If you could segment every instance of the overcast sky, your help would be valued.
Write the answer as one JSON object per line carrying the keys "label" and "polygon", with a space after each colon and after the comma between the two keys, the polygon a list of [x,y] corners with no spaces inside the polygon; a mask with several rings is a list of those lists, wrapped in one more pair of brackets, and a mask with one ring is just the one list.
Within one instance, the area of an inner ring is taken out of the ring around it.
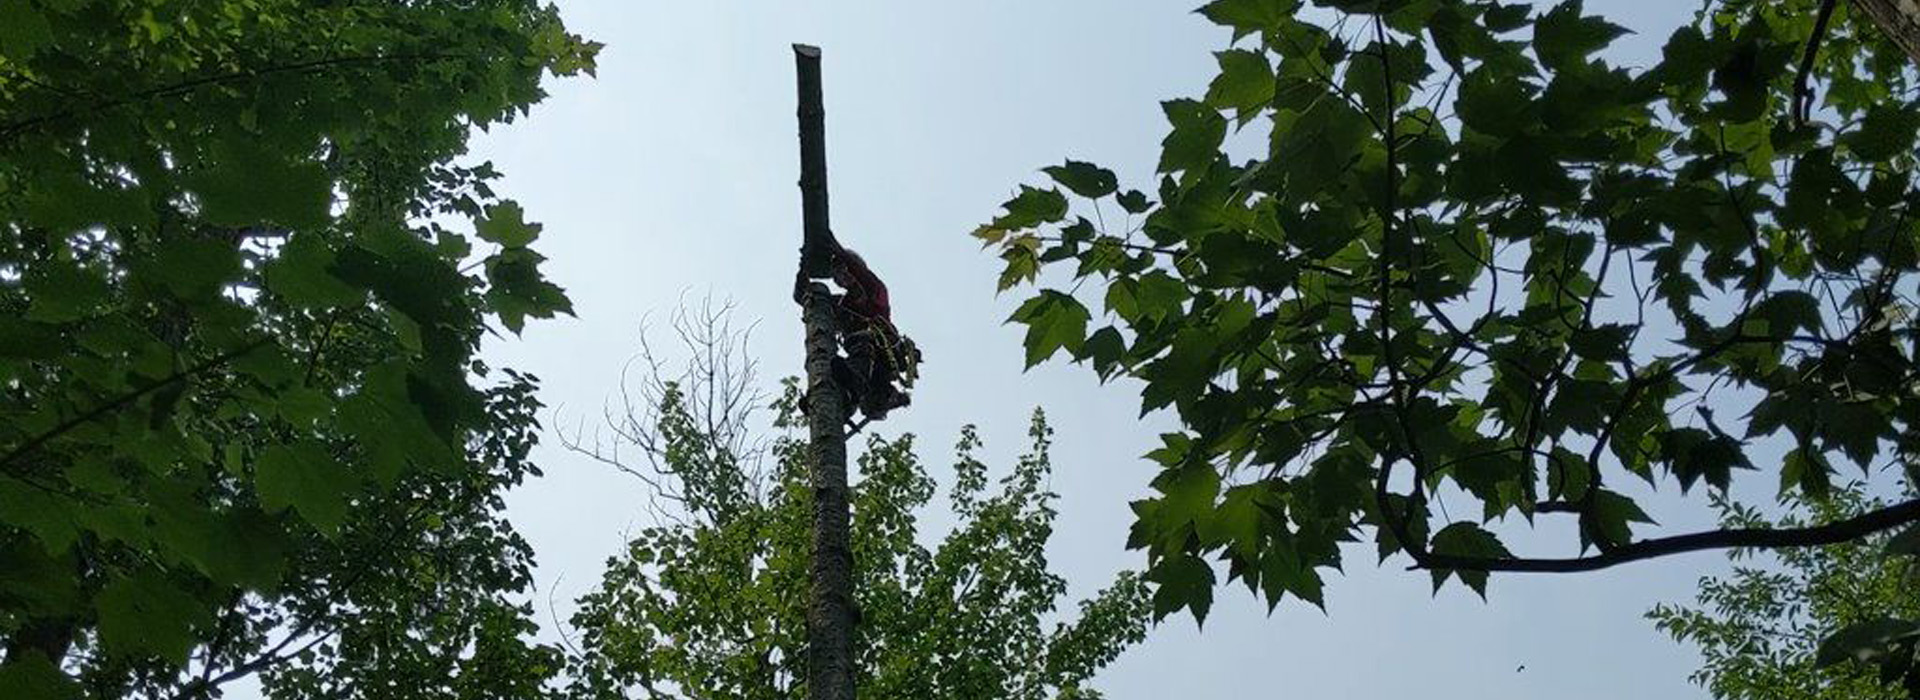
{"label": "overcast sky", "polygon": [[[542,376],[550,424],[592,417],[637,345],[643,315],[670,311],[684,293],[734,298],[743,321],[760,321],[754,347],[769,379],[799,372],[801,347],[796,308],[788,298],[800,228],[791,41],[823,46],[833,222],[842,240],[861,250],[893,288],[896,321],[923,346],[928,359],[913,407],[882,424],[884,430],[918,432],[925,460],[938,474],[961,424],[979,423],[1000,469],[1021,445],[1028,411],[1047,407],[1058,430],[1054,480],[1062,511],[1050,554],[1078,598],[1144,558],[1123,548],[1131,501],[1153,474],[1141,458],[1166,417],[1137,418],[1138,394],[1128,385],[1099,386],[1084,368],[1052,364],[1023,374],[1019,328],[1000,325],[1020,296],[995,297],[996,262],[965,235],[1038,168],[1069,157],[1106,163],[1137,188],[1151,171],[1164,130],[1159,100],[1202,93],[1227,35],[1189,12],[1195,2],[1008,0],[932,3],[561,0],[571,28],[605,44],[597,79],[560,82],[530,119],[479,138],[476,153],[507,173],[499,188],[546,225],[541,245],[551,276],[569,290],[580,318],[532,325],[525,339],[492,344],[489,358]],[[1657,601],[1690,601],[1697,578],[1725,569],[1720,554],[1691,555],[1578,576],[1494,579],[1487,604],[1455,585],[1433,597],[1427,575],[1352,551],[1346,575],[1329,580],[1327,613],[1291,601],[1272,614],[1238,589],[1226,590],[1203,631],[1187,617],[1171,618],[1103,674],[1099,685],[1116,699],[1268,697],[1295,698],[1702,698],[1706,694],[1686,680],[1698,657],[1654,631],[1641,614]],[[513,493],[510,517],[537,549],[542,600],[552,594],[562,620],[630,529],[645,524],[642,484],[563,451],[550,431],[539,458],[548,475]],[[1592,0],[1587,8],[1639,31],[1614,56],[1642,66],[1695,3],[1670,0]],[[1651,510],[1670,528],[1707,525],[1701,509],[1657,500]]]}

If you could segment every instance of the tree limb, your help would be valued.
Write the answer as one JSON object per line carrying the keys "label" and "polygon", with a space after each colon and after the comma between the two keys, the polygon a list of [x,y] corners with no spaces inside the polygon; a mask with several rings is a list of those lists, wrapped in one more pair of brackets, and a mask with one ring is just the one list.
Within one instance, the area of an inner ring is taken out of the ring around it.
{"label": "tree limb", "polygon": [[155,391],[185,380],[200,373],[222,365],[272,342],[273,338],[269,336],[204,361],[190,368],[176,372],[168,377],[128,393],[67,420],[24,442],[0,457],[0,467],[6,467],[57,437],[105,415],[122,408]]}
{"label": "tree limb", "polygon": [[383,56],[343,56],[268,66],[257,69],[237,71],[191,79],[178,83],[133,92],[120,97],[102,100],[89,105],[28,118],[0,125],[0,140],[9,139],[28,130],[88,113],[99,112],[147,100],[185,94],[218,84],[259,78],[280,73],[316,71],[338,66],[373,63],[421,61],[433,61],[467,57],[463,54],[437,52]]}
{"label": "tree limb", "polygon": [[1806,44],[1793,87],[1793,117],[1796,125],[1803,124],[1811,117],[1813,97],[1810,83],[1819,49],[1826,33],[1830,18],[1837,6],[1838,0],[1824,0],[1818,12],[1812,32]]}
{"label": "tree limb", "polygon": [[1646,540],[1618,546],[1612,550],[1588,557],[1548,559],[1530,558],[1496,559],[1442,555],[1424,551],[1424,547],[1407,549],[1416,562],[1410,569],[1437,569],[1494,572],[1567,573],[1594,571],[1636,561],[1696,551],[1737,548],[1775,549],[1830,545],[1851,541],[1877,533],[1920,521],[1920,498],[1824,525],[1794,528],[1737,528],[1706,531]]}

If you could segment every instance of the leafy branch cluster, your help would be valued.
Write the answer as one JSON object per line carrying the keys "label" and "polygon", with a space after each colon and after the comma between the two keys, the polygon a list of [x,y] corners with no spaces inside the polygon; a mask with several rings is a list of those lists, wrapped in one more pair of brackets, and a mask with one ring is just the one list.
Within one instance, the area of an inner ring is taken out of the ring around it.
{"label": "leafy branch cluster", "polygon": [[486,366],[474,356],[484,335],[571,310],[562,290],[540,277],[536,226],[490,189],[493,167],[461,163],[470,130],[510,122],[543,96],[543,79],[591,70],[595,46],[566,32],[554,9],[528,0],[228,0],[160,3],[137,0],[24,0],[0,4],[0,646],[0,694],[12,698],[206,698],[234,680],[260,675],[269,697],[523,697],[538,693],[561,664],[558,650],[529,643],[531,609],[516,598],[529,585],[530,550],[501,517],[503,491],[538,471],[527,460],[538,429],[534,378]]}
{"label": "leafy branch cluster", "polygon": [[[1920,502],[1901,503],[1828,525],[1798,529],[1736,529],[1647,538],[1652,520],[1621,480],[1725,491],[1736,472],[1766,467],[1788,492],[1819,497],[1840,467],[1904,469],[1911,483],[1917,446],[1915,275],[1915,74],[1904,55],[1843,3],[1810,55],[1820,1],[1716,0],[1672,34],[1653,66],[1623,69],[1602,56],[1625,30],[1569,0],[1547,10],[1486,0],[1316,0],[1217,0],[1199,11],[1234,35],[1204,98],[1168,101],[1155,196],[1121,188],[1114,172],[1076,160],[1045,169],[1057,187],[1025,187],[977,235],[1006,261],[1001,289],[1070,278],[1071,288],[1041,287],[1009,320],[1025,325],[1029,365],[1064,352],[1102,375],[1142,381],[1143,411],[1171,408],[1184,428],[1164,437],[1155,497],[1138,502],[1131,544],[1148,552],[1160,615],[1183,607],[1204,618],[1216,576],[1210,557],[1273,604],[1289,595],[1321,603],[1321,569],[1339,567],[1341,543],[1368,535],[1383,558],[1402,553],[1440,584],[1454,575],[1480,592],[1490,571],[1576,572],[1694,549],[1834,543],[1920,520]],[[1578,556],[1516,556],[1486,523],[1508,518],[1575,518]],[[1804,81],[1820,95],[1811,119],[1795,118],[1797,67],[1810,54]],[[1229,146],[1229,132],[1252,126],[1265,145],[1250,157]],[[1102,326],[1082,298],[1083,286],[1103,293]],[[1077,216],[1067,193],[1087,201]]]}

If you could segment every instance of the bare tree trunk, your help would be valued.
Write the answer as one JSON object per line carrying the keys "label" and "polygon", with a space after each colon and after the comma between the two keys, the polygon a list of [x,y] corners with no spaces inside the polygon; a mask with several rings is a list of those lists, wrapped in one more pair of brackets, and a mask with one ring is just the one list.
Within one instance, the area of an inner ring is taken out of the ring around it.
{"label": "bare tree trunk", "polygon": [[[852,700],[855,695],[853,652],[854,612],[846,440],[849,409],[833,375],[832,362],[838,351],[834,299],[823,284],[808,284],[799,299],[803,307],[808,387],[807,407],[812,453],[810,480],[813,493],[812,583],[808,613],[808,697],[812,700]],[[798,73],[804,241],[800,271],[805,278],[827,277],[830,265],[826,243],[833,237],[828,226],[823,108],[817,47],[794,45]]]}
{"label": "bare tree trunk", "polygon": [[1855,7],[1861,11],[1915,62],[1920,63],[1920,0],[1852,0]]}
{"label": "bare tree trunk", "polygon": [[799,183],[803,199],[803,239],[801,269],[806,277],[816,279],[829,277],[831,258],[827,253],[833,235],[830,228],[824,136],[824,111],[819,48],[800,44],[794,45],[799,103],[797,112],[800,134],[800,156],[801,175]]}
{"label": "bare tree trunk", "polygon": [[804,298],[809,396],[808,411],[812,451],[813,531],[812,589],[808,618],[809,697],[813,700],[850,700],[855,696],[852,643],[854,625],[849,496],[845,424],[848,408],[832,374],[832,360],[837,351],[833,300],[823,285],[813,285]]}

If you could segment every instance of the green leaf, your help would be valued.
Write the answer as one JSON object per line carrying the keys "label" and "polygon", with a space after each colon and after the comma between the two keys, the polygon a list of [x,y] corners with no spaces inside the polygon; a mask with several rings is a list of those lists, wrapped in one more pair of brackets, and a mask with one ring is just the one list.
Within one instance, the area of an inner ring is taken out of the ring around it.
{"label": "green leaf", "polygon": [[1049,358],[1063,348],[1075,355],[1080,353],[1086,337],[1086,328],[1091,316],[1086,307],[1070,295],[1052,290],[1043,290],[1040,294],[1027,301],[1009,318],[1009,322],[1019,322],[1028,326],[1026,337],[1026,367],[1030,368]]}
{"label": "green leaf", "polygon": [[1236,35],[1275,29],[1290,19],[1299,6],[1298,0],[1213,0],[1202,7],[1197,11],[1215,24],[1234,28]]}
{"label": "green leaf", "polygon": [[393,486],[401,476],[417,469],[441,471],[451,468],[456,454],[431,426],[409,388],[409,378],[403,364],[390,363],[369,371],[358,390],[341,402],[336,415],[346,433],[364,450],[365,458],[362,462],[376,482],[386,486]]}
{"label": "green leaf", "polygon": [[1061,221],[1068,211],[1068,203],[1064,195],[1053,189],[1044,190],[1022,185],[1019,194],[1003,204],[1006,213],[995,219],[989,226],[994,229],[1016,231],[1032,228],[1041,224]]}
{"label": "green leaf", "polygon": [[1062,165],[1051,166],[1041,169],[1056,182],[1078,195],[1092,199],[1096,199],[1114,193],[1117,189],[1117,178],[1113,172],[1090,163],[1080,161],[1068,160]]}
{"label": "green leaf", "polygon": [[1455,105],[1462,124],[1482,133],[1502,137],[1510,137],[1538,126],[1539,108],[1533,100],[1531,87],[1528,83],[1482,68],[1468,73],[1460,86]]}
{"label": "green leaf", "polygon": [[537,239],[542,228],[541,224],[524,222],[524,211],[517,202],[507,201],[487,207],[485,218],[476,223],[476,232],[481,239],[510,248],[524,248]]}
{"label": "green leaf", "polygon": [[1551,452],[1548,462],[1548,479],[1549,495],[1557,499],[1573,501],[1583,499],[1591,481],[1592,468],[1583,457],[1563,447],[1556,446]]}
{"label": "green leaf", "polygon": [[1710,74],[1725,58],[1723,48],[1711,41],[1699,27],[1690,25],[1676,29],[1662,49],[1663,61],[1657,68],[1658,73],[1676,83],[1703,83]]}
{"label": "green leaf", "polygon": [[1083,347],[1083,355],[1091,360],[1096,370],[1104,377],[1109,376],[1126,354],[1125,340],[1117,329],[1112,326],[1106,326],[1092,333],[1087,339]]}
{"label": "green leaf", "polygon": [[1197,624],[1202,626],[1211,606],[1213,595],[1214,573],[1205,561],[1191,555],[1181,554],[1164,559],[1147,571],[1146,579],[1156,584],[1152,602],[1154,619],[1159,620],[1183,608],[1191,612]]}
{"label": "green leaf", "polygon": [[176,666],[184,666],[195,640],[194,627],[205,624],[207,613],[193,597],[150,569],[144,569],[131,576],[113,581],[102,590],[96,600],[101,644],[109,654],[128,659],[159,657]]}
{"label": "green leaf", "polygon": [[1671,471],[1678,479],[1684,493],[1703,477],[1710,486],[1723,491],[1730,486],[1732,469],[1750,469],[1755,468],[1745,454],[1739,441],[1725,435],[1716,435],[1697,428],[1682,428],[1660,434],[1661,448]]}
{"label": "green leaf", "polygon": [[1520,3],[1504,4],[1494,3],[1483,16],[1482,21],[1489,31],[1497,33],[1503,33],[1517,30],[1527,25],[1533,8],[1527,3]]}
{"label": "green leaf", "polygon": [[346,492],[351,477],[347,469],[320,444],[308,441],[287,445],[276,445],[263,450],[256,465],[255,480],[262,506],[270,511],[277,512],[292,508],[317,529],[328,535],[337,534],[346,520],[347,506]]}
{"label": "green leaf", "polygon": [[23,65],[41,49],[52,42],[51,28],[45,17],[35,8],[30,0],[0,0],[0,59],[7,59]]}
{"label": "green leaf", "polygon": [[75,503],[57,492],[0,474],[0,522],[17,527],[33,535],[50,552],[57,553],[64,552],[79,539],[80,529],[75,521]]}
{"label": "green leaf", "polygon": [[239,251],[233,243],[216,240],[177,239],[167,241],[159,247],[152,265],[152,276],[181,298],[201,298],[217,295],[225,285],[239,279],[242,269]]}
{"label": "green leaf", "polygon": [[1162,103],[1163,111],[1173,129],[1162,142],[1162,151],[1157,171],[1164,173],[1201,169],[1211,164],[1218,155],[1226,133],[1226,121],[1213,109],[1193,100],[1173,100]]}
{"label": "green leaf", "polygon": [[1189,525],[1202,526],[1214,516],[1216,499],[1221,485],[1220,475],[1209,465],[1175,462],[1152,483],[1162,494],[1160,516],[1164,524],[1174,526]]}
{"label": "green leaf", "polygon": [[1238,49],[1232,49],[1215,53],[1221,71],[1211,84],[1206,95],[1206,103],[1213,107],[1239,110],[1243,116],[1250,115],[1271,101],[1275,94],[1276,82],[1273,70],[1264,53]]}
{"label": "green leaf", "polygon": [[1268,601],[1270,610],[1279,602],[1284,594],[1290,593],[1325,611],[1324,583],[1318,572],[1301,560],[1290,545],[1276,543],[1262,552],[1260,572],[1262,593]]}
{"label": "green leaf", "polygon": [[1911,154],[1914,149],[1916,132],[1920,130],[1920,113],[1905,105],[1883,104],[1869,110],[1857,129],[1841,137],[1840,141],[1850,149],[1856,157],[1868,161],[1885,161],[1903,154]]}
{"label": "green leaf", "polygon": [[1119,195],[1118,201],[1123,208],[1131,214],[1141,214],[1151,208],[1152,204],[1143,193],[1136,190],[1129,190]]}
{"label": "green leaf", "polygon": [[1009,241],[1002,250],[1001,257],[1005,264],[995,291],[1004,291],[1025,282],[1034,281],[1037,277],[1041,263],[1035,250],[1041,245],[1038,239],[1030,235],[1021,235]]}
{"label": "green leaf", "polygon": [[1631,523],[1654,524],[1653,520],[1633,499],[1609,490],[1601,489],[1593,494],[1592,510],[1582,518],[1583,533],[1595,541],[1612,546],[1624,545],[1632,542]]}
{"label": "green leaf", "polygon": [[1156,271],[1139,277],[1135,297],[1138,318],[1156,320],[1171,318],[1186,312],[1185,302],[1190,298],[1191,293],[1185,284],[1163,272]]}
{"label": "green leaf", "polygon": [[1825,456],[1816,450],[1794,449],[1785,456],[1780,477],[1780,494],[1784,496],[1796,488],[1806,496],[1817,499],[1827,497],[1832,489],[1831,476],[1832,468]]}
{"label": "green leaf", "polygon": [[1770,334],[1774,337],[1783,337],[1796,331],[1819,332],[1823,325],[1820,309],[1820,302],[1810,293],[1798,290],[1790,290],[1772,294],[1755,306],[1749,317],[1767,320],[1768,329],[1765,334]]}
{"label": "green leaf", "polygon": [[329,208],[332,202],[332,181],[320,164],[301,158],[291,158],[248,139],[228,139],[215,145],[216,159],[204,165],[187,180],[200,200],[202,217],[217,225],[236,228],[276,225],[294,229],[306,229],[323,225],[330,219]]}
{"label": "green leaf", "polygon": [[32,268],[26,278],[26,289],[32,304],[25,315],[26,320],[48,323],[59,323],[81,319],[96,313],[108,299],[109,291],[107,281],[95,271],[66,260],[57,260]]}
{"label": "green leaf", "polygon": [[1563,71],[1583,65],[1589,55],[1604,48],[1614,40],[1631,32],[1595,16],[1582,16],[1583,4],[1581,0],[1565,0],[1535,22],[1533,46],[1543,65],[1555,71]]}
{"label": "green leaf", "polygon": [[1340,99],[1320,99],[1304,112],[1291,124],[1283,128],[1277,125],[1273,137],[1276,147],[1274,156],[1286,174],[1290,196],[1305,197],[1338,184],[1339,180],[1328,175],[1347,170],[1349,164],[1360,156],[1361,148],[1371,133],[1367,118]]}
{"label": "green leaf", "polygon": [[334,276],[329,270],[335,262],[335,254],[321,238],[312,233],[297,233],[291,237],[265,271],[265,282],[268,289],[296,305],[315,310],[324,310],[346,306],[362,301],[366,293]]}
{"label": "green leaf", "polygon": [[[1205,547],[1225,547],[1234,555],[1250,560],[1257,559],[1264,537],[1264,514],[1271,505],[1267,484],[1238,485],[1227,489],[1217,506],[1205,517],[1197,522],[1196,529]],[[1208,466],[1204,471],[1213,472]]]}
{"label": "green leaf", "polygon": [[208,532],[211,544],[201,562],[207,575],[214,580],[254,591],[271,591],[279,584],[286,567],[289,544],[278,521],[262,512],[251,508],[238,510],[217,517]]}
{"label": "green leaf", "polygon": [[528,249],[510,247],[487,258],[484,264],[489,283],[486,298],[505,326],[517,335],[521,332],[527,317],[551,318],[560,313],[571,315],[573,311],[571,301],[560,287],[547,281],[537,268],[545,257]]}
{"label": "green leaf", "polygon": [[80,685],[71,677],[61,671],[40,652],[32,650],[10,652],[4,664],[0,664],[0,689],[5,692],[6,697],[17,700],[81,700],[83,694]]}
{"label": "green leaf", "polygon": [[1598,362],[1613,362],[1627,357],[1634,327],[1626,324],[1604,324],[1598,326],[1582,328],[1574,332],[1569,341],[1569,348],[1580,357]]}
{"label": "green leaf", "polygon": [[0,316],[0,358],[40,359],[54,359],[60,356],[62,339],[56,327],[11,316]]}
{"label": "green leaf", "polygon": [[[427,333],[443,333],[457,324],[471,323],[473,309],[466,303],[473,280],[462,274],[410,231],[388,228],[358,235],[355,243],[339,251],[330,273],[349,284],[370,290],[378,300],[404,315]],[[498,255],[507,260],[524,261],[533,252],[523,249],[505,249]]]}
{"label": "green leaf", "polygon": [[1714,107],[1713,113],[1729,122],[1746,122],[1758,119],[1765,114],[1769,100],[1769,85],[1774,75],[1784,68],[1785,53],[1764,46],[1760,38],[1751,34],[1744,34],[1725,59],[1714,71],[1712,83],[1726,98]]}
{"label": "green leaf", "polygon": [[[1492,559],[1510,558],[1511,554],[1494,534],[1483,529],[1475,523],[1463,521],[1450,524],[1433,535],[1430,551],[1434,554],[1457,557]],[[1488,573],[1483,570],[1457,570],[1436,568],[1431,571],[1434,589],[1436,593],[1449,576],[1457,575],[1460,580],[1484,599]]]}

